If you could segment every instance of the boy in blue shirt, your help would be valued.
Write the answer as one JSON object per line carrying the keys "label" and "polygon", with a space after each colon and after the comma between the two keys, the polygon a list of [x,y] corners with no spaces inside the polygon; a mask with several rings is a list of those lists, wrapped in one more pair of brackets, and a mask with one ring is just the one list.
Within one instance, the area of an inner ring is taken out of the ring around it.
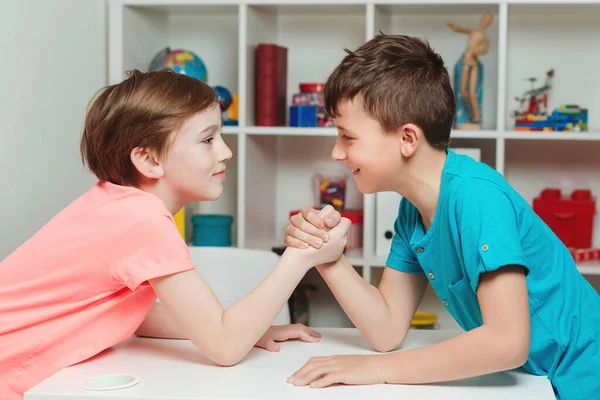
{"label": "boy in blue shirt", "polygon": [[[431,284],[441,302],[466,332],[448,340],[430,346],[382,355],[327,357],[312,359],[288,379],[291,384],[324,387],[335,383],[358,384],[390,383],[420,384],[461,379],[521,367],[533,374],[548,376],[558,398],[564,400],[597,398],[600,388],[600,296],[579,272],[567,248],[533,211],[527,202],[494,169],[448,149],[455,108],[454,96],[443,60],[424,42],[416,38],[381,34],[347,55],[330,76],[325,87],[326,109],[335,119],[338,135],[332,156],[352,170],[358,187],[363,193],[395,191],[402,195],[391,249],[380,285],[376,288],[363,280],[343,255],[338,261],[317,267],[348,316],[377,351],[386,352],[397,348],[404,339],[427,284]],[[306,208],[291,220],[286,232],[286,245],[293,247],[319,247],[327,238],[327,230],[337,224],[341,216],[331,208],[327,217],[319,217],[314,209]]]}

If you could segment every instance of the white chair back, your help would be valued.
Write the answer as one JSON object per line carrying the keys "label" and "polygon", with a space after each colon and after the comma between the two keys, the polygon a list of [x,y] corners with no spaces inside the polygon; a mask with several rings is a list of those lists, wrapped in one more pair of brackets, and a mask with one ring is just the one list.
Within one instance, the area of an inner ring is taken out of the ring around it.
{"label": "white chair back", "polygon": [[[278,255],[270,251],[243,249],[232,247],[209,247],[189,246],[192,261],[198,271],[212,288],[223,307],[227,308],[243,297],[262,282],[265,277],[275,266],[279,259]],[[272,325],[289,324],[291,319],[287,302]]]}

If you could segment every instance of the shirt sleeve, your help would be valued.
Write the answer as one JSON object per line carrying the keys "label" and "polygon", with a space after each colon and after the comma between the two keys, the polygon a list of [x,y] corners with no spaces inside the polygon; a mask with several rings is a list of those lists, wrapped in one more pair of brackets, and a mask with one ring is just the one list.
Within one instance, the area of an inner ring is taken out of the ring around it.
{"label": "shirt sleeve", "polygon": [[464,264],[472,289],[476,291],[479,283],[481,274],[497,270],[503,266],[518,265],[524,267],[526,274],[530,270],[522,248],[519,229],[521,217],[519,209],[504,190],[494,183],[478,179],[472,179],[463,183],[458,190],[455,209],[462,253]]}
{"label": "shirt sleeve", "polygon": [[410,205],[403,197],[400,204],[398,215],[394,224],[394,235],[393,235],[391,248],[386,263],[386,265],[396,270],[408,273],[424,273],[419,263],[410,247],[409,237],[407,231],[410,211],[408,209]]}
{"label": "shirt sleeve", "polygon": [[114,246],[111,267],[112,277],[134,291],[141,284],[147,280],[193,269],[195,268],[187,246],[180,234],[174,221],[166,215],[161,215],[151,220],[136,222]]}

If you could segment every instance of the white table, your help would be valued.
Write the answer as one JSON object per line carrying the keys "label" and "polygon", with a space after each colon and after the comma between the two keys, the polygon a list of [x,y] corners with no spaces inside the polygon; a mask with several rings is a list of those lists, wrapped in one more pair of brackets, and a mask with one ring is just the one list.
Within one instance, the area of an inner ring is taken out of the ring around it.
{"label": "white table", "polygon": [[[139,338],[134,337],[83,363],[64,369],[26,393],[25,400],[46,400],[81,399],[90,400],[109,399],[113,400],[218,399],[345,399],[417,399],[504,400],[509,399],[550,400],[555,398],[550,384],[546,377],[534,376],[518,370],[443,384],[414,386],[404,385],[338,386],[321,389],[292,386],[285,380],[311,357],[336,354],[373,354],[368,344],[356,329],[317,329],[324,335],[319,343],[284,342],[279,353],[271,353],[255,347],[239,365],[229,368],[217,367],[199,353],[189,341]],[[78,386],[94,376],[116,373],[132,374],[140,378],[139,383],[128,388],[110,391],[91,391],[82,389]],[[401,349],[418,347],[440,341],[459,333],[451,331],[411,331]]]}

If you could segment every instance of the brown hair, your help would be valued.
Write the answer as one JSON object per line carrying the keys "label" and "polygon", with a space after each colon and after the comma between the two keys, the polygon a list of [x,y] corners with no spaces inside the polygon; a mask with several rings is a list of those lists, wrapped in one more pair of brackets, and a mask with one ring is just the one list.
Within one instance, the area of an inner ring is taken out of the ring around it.
{"label": "brown hair", "polygon": [[455,100],[447,70],[442,59],[429,45],[426,41],[413,37],[401,35],[388,35],[381,33],[354,51],[344,49],[348,54],[329,76],[324,89],[325,105],[327,112],[334,118],[338,116],[338,107],[341,101],[353,100],[357,95],[363,100],[366,111],[379,121],[385,132],[393,132],[406,123],[414,123],[422,129],[429,144],[436,149],[444,149],[448,147],[455,110]]}
{"label": "brown hair", "polygon": [[145,73],[135,70],[127,72],[128,78],[120,83],[102,88],[94,97],[88,107],[80,148],[83,163],[102,181],[108,181],[118,185],[131,186],[138,186],[138,173],[130,158],[131,151],[137,147],[153,149],[162,154],[166,153],[172,132],[176,131],[187,119],[217,103],[218,99],[216,92],[207,84],[195,78],[164,69],[157,71]]}

